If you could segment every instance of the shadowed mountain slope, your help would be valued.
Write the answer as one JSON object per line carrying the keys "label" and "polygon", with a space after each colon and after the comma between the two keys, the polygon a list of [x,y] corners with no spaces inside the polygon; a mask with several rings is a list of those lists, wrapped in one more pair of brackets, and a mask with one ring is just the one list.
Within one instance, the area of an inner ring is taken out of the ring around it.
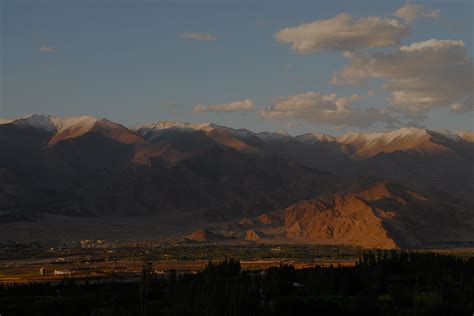
{"label": "shadowed mountain slope", "polygon": [[473,240],[474,144],[470,132],[431,131],[427,129],[407,128],[381,133],[351,133],[338,137],[313,133],[294,137],[283,131],[254,133],[245,129],[234,129],[209,123],[157,122],[132,129],[111,121],[87,116],[74,118],[34,115],[14,120],[0,119],[0,224],[50,214],[74,216],[158,217],[197,223],[233,222],[227,229],[237,229],[243,239],[266,242],[280,240],[285,242],[338,243],[387,248],[417,246],[440,242]]}

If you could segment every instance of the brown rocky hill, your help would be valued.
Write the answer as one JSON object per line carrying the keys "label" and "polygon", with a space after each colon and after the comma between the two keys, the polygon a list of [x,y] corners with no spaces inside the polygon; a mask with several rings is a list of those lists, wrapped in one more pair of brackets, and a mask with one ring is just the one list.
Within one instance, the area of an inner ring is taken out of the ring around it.
{"label": "brown rocky hill", "polygon": [[244,235],[244,239],[248,241],[256,241],[260,240],[265,237],[265,234],[259,231],[251,230],[247,230]]}
{"label": "brown rocky hill", "polygon": [[441,199],[436,197],[415,192],[401,185],[388,181],[380,181],[361,192],[349,194],[338,194],[324,198],[301,201],[279,212],[264,214],[253,220],[249,220],[247,227],[258,229],[264,232],[269,239],[285,237],[287,241],[304,243],[356,245],[368,248],[396,248],[423,247],[446,241],[474,241],[474,211],[459,204],[452,198],[445,196]]}
{"label": "brown rocky hill", "polygon": [[183,236],[183,239],[187,241],[200,242],[213,242],[222,241],[227,239],[226,237],[214,232],[207,230],[203,229],[199,229],[195,231],[188,235]]}

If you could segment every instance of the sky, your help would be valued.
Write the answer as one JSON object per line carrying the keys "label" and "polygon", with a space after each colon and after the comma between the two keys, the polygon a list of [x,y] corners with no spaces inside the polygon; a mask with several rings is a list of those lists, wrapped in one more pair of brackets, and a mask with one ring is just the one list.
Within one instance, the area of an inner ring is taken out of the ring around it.
{"label": "sky", "polygon": [[270,131],[285,130],[292,134],[315,132],[337,135],[350,131],[375,131],[410,126],[455,130],[473,130],[473,2],[468,0],[440,1],[259,1],[180,1],[76,0],[50,1],[2,0],[0,6],[0,117],[14,118],[34,113],[62,116],[90,115],[107,118],[128,126],[135,126],[157,120],[177,120],[193,122],[210,122],[231,127]]}

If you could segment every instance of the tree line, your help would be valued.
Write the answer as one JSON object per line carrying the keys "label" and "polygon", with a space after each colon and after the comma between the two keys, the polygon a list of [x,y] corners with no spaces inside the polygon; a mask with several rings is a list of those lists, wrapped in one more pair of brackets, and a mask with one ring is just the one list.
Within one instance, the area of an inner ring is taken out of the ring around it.
{"label": "tree line", "polygon": [[371,315],[471,315],[474,311],[474,258],[462,258],[432,253],[389,251],[362,252],[357,263],[354,267],[333,266],[308,268],[297,270],[293,266],[284,264],[264,270],[242,270],[238,260],[228,259],[221,262],[211,262],[198,274],[178,274],[172,270],[167,276],[156,275],[151,262],[144,263],[140,282],[119,283],[115,282],[76,282],[68,279],[58,284],[42,283],[0,286],[0,313],[7,315],[89,315],[93,316],[120,315],[210,315],[222,316],[247,315],[352,315],[356,314]]}

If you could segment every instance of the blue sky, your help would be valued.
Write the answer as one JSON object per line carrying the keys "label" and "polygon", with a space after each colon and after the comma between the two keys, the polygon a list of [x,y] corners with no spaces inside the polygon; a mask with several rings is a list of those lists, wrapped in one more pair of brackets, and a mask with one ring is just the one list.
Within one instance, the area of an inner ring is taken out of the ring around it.
{"label": "blue sky", "polygon": [[[1,84],[0,117],[14,117],[35,113],[65,116],[88,115],[103,117],[131,126],[158,120],[208,121],[227,126],[248,128],[255,131],[284,129],[293,134],[312,131],[336,134],[356,129],[381,130],[385,125],[353,126],[305,119],[304,115],[294,116],[286,114],[275,119],[260,115],[261,110],[275,103],[274,98],[292,96],[307,92],[319,92],[325,95],[336,93],[338,97],[348,97],[356,93],[361,97],[350,106],[362,109],[370,107],[383,108],[388,105],[390,93],[383,88],[384,80],[372,78],[370,89],[377,92],[374,96],[367,96],[368,88],[351,85],[334,85],[330,83],[333,74],[351,62],[339,51],[323,50],[307,54],[297,54],[289,44],[276,41],[275,34],[281,29],[319,20],[330,19],[343,12],[351,14],[355,19],[372,15],[393,20],[393,12],[404,5],[404,1],[331,1],[248,1],[239,3],[230,1],[180,1],[173,3],[158,1],[96,1],[3,1],[1,5]],[[410,22],[411,35],[402,39],[401,46],[430,39],[463,40],[468,58],[472,58],[473,28],[472,1],[419,1],[415,3],[440,12],[438,19],[422,18]],[[473,130],[473,112],[453,113],[447,106],[431,107],[417,123],[430,128],[442,128],[456,130]],[[193,112],[194,105],[225,104],[245,99],[251,99],[257,107],[254,111],[217,112]],[[186,39],[179,35],[186,32],[209,33],[218,39],[210,41]],[[365,52],[391,52],[398,46],[370,48]]]}

